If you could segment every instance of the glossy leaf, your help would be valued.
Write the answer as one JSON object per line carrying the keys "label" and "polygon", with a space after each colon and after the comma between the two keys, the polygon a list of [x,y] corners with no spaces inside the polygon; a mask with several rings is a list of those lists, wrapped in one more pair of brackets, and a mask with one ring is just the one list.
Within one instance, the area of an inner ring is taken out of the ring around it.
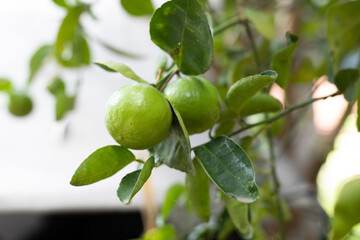
{"label": "glossy leaf", "polygon": [[248,204],[239,202],[233,199],[226,196],[224,196],[224,197],[226,208],[234,225],[236,228],[241,234],[245,239],[249,239],[252,235],[252,226],[249,220],[248,208]]}
{"label": "glossy leaf", "polygon": [[233,120],[228,120],[215,125],[214,130],[214,137],[218,137],[222,135],[227,135],[231,133],[236,124],[237,123]]}
{"label": "glossy leaf", "polygon": [[277,72],[279,76],[278,77],[276,81],[276,82],[281,88],[286,89],[289,79],[291,65],[292,57],[298,42],[298,37],[295,35],[291,34],[287,32],[286,34],[287,42],[287,46],[282,49],[276,53],[275,54],[272,59],[271,64],[271,69]]}
{"label": "glossy leaf", "polygon": [[142,169],[141,170],[137,170],[133,172],[128,174],[122,179],[118,189],[117,191],[117,195],[121,201],[122,202],[126,204],[129,204],[132,199],[135,195],[142,187],[148,179],[150,177],[152,170],[154,166],[154,158],[150,157],[145,163]]}
{"label": "glossy leaf", "polygon": [[163,4],[160,8],[155,11],[150,23],[150,30],[151,40],[158,46],[166,52],[172,57],[182,73],[189,75],[196,75],[201,74],[207,71],[211,64],[213,56],[213,40],[212,36],[206,15],[202,7],[197,0],[172,0]]}
{"label": "glossy leaf", "polygon": [[152,14],[154,10],[151,0],[121,0],[121,4],[124,9],[130,14],[135,16],[139,16],[148,15]]}
{"label": "glossy leaf", "polygon": [[0,91],[7,91],[11,90],[12,86],[12,84],[10,80],[4,78],[0,78]]}
{"label": "glossy leaf", "polygon": [[[357,47],[360,39],[360,21],[359,17],[360,7],[360,1],[350,1],[342,4],[335,5],[330,8],[327,14],[327,34],[330,50],[333,54],[334,62],[335,66],[340,62],[341,58],[349,51]],[[337,70],[336,66],[335,69]]]}
{"label": "glossy leaf", "polygon": [[170,130],[167,136],[161,143],[157,145],[151,150],[157,162],[165,163],[168,166],[184,172],[194,174],[194,167],[192,162],[191,153],[191,149],[188,134],[180,115],[177,110],[172,107],[173,112],[172,123]]}
{"label": "glossy leaf", "polygon": [[245,8],[244,11],[245,15],[250,22],[255,26],[256,30],[269,40],[271,40],[275,38],[275,23],[274,14],[272,13],[262,11],[258,11],[254,9],[250,8]]}
{"label": "glossy leaf", "polygon": [[79,21],[81,15],[87,8],[84,4],[76,7],[70,8],[61,25],[58,33],[55,45],[55,56],[59,63],[67,67],[79,67],[82,65],[86,65],[90,63],[90,53],[88,45],[86,40],[83,35],[82,31],[82,27]]}
{"label": "glossy leaf", "polygon": [[35,52],[30,61],[30,74],[28,79],[28,83],[31,83],[34,77],[41,67],[46,59],[48,57],[52,54],[54,50],[53,45],[43,45]]}
{"label": "glossy leaf", "polygon": [[250,99],[244,106],[240,112],[239,114],[242,118],[243,117],[259,113],[263,113],[276,112],[281,110],[282,108],[282,104],[280,101],[268,94],[259,92],[260,93],[258,93],[252,97]]}
{"label": "glossy leaf", "polygon": [[334,83],[335,83],[339,91],[344,93],[345,92],[350,88],[354,88],[355,84],[357,81],[359,77],[359,70],[357,69],[341,69],[335,76]]}
{"label": "glossy leaf", "polygon": [[117,63],[108,61],[103,61],[105,62],[96,62],[95,64],[107,71],[112,72],[116,72],[120,73],[124,76],[140,83],[149,83],[134,73],[132,69],[131,69],[127,66],[121,63]]}
{"label": "glossy leaf", "polygon": [[79,186],[91,184],[97,182],[101,180],[109,177],[113,175],[133,161],[135,160],[135,155],[127,149],[121,146],[114,145],[110,145],[101,148],[97,150],[93,153],[86,159],[82,162],[75,172],[71,180],[70,184],[74,186]]}
{"label": "glossy leaf", "polygon": [[225,102],[229,109],[238,114],[241,110],[250,99],[254,95],[263,88],[274,82],[277,78],[277,73],[273,71],[267,71],[260,74],[255,75],[243,78],[238,81],[231,86],[227,94]]}
{"label": "glossy leaf", "polygon": [[164,225],[164,226],[151,229],[145,233],[144,238],[143,236],[142,240],[171,240],[176,238],[176,233],[175,228],[171,225]]}
{"label": "glossy leaf", "polygon": [[335,203],[333,223],[332,224],[331,239],[342,239],[351,229],[355,225],[360,222],[360,180],[360,176],[357,176],[345,183],[339,193],[338,198]]}
{"label": "glossy leaf", "polygon": [[196,215],[203,221],[208,221],[210,216],[210,184],[209,179],[207,175],[200,164],[198,159],[195,158],[193,162],[194,164],[196,175],[186,174],[186,182],[185,186],[186,186],[187,193],[192,209]]}
{"label": "glossy leaf", "polygon": [[183,185],[179,184],[173,184],[168,190],[165,197],[162,207],[161,214],[161,218],[164,223],[168,217],[173,209],[177,203],[179,199],[185,192],[185,188]]}
{"label": "glossy leaf", "polygon": [[255,173],[251,162],[247,155],[240,146],[239,146],[229,138],[224,136],[221,136],[207,143],[195,148],[194,151],[196,156],[200,161],[208,175],[217,186],[228,196],[237,200],[238,201],[248,203],[255,201],[258,197],[258,189],[255,180]]}

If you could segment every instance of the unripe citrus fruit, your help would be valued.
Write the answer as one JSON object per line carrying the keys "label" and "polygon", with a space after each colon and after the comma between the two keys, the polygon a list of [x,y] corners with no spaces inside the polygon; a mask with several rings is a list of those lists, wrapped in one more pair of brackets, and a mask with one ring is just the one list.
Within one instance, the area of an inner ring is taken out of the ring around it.
{"label": "unripe citrus fruit", "polygon": [[12,92],[10,95],[9,103],[8,104],[8,108],[9,112],[16,116],[18,116],[20,117],[28,115],[31,111],[33,106],[32,101],[29,96],[21,92]]}
{"label": "unripe citrus fruit", "polygon": [[167,135],[171,125],[172,119],[172,112],[169,104],[162,94],[158,90],[147,84],[141,84],[137,83],[124,86],[118,89],[110,98],[107,103],[105,111],[105,124],[111,136],[120,144],[125,147],[133,149],[146,149],[154,146],[162,141]]}
{"label": "unripe citrus fruit", "polygon": [[179,112],[184,122],[186,128],[190,134],[200,133],[212,127],[217,121],[220,115],[221,107],[220,96],[215,86],[205,79],[200,77],[183,77],[185,78],[180,78],[169,84],[164,91],[164,95]]}

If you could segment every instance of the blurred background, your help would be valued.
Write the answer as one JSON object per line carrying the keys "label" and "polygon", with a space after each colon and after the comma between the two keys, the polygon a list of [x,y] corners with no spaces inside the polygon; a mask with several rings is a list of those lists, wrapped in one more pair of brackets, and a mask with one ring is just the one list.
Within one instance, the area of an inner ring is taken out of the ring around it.
{"label": "blurred background", "polygon": [[[163,166],[154,171],[147,186],[134,199],[130,205],[123,205],[116,195],[117,186],[125,173],[136,169],[136,165],[130,165],[112,177],[91,185],[80,187],[71,186],[69,182],[75,170],[84,159],[98,148],[115,143],[105,128],[103,115],[106,101],[115,90],[131,81],[118,74],[107,73],[93,64],[74,70],[64,70],[56,64],[50,62],[37,73],[29,90],[33,103],[33,110],[27,117],[18,118],[7,112],[8,96],[0,92],[0,240],[37,239],[60,239],[83,235],[86,228],[89,235],[86,239],[112,239],[117,235],[119,240],[139,237],[143,230],[144,212],[149,212],[149,207],[156,211],[163,199],[167,188],[174,183],[184,181],[184,174]],[[337,186],[350,177],[360,174],[360,136],[355,127],[355,114],[350,114],[343,128],[335,130],[347,105],[343,97],[339,96],[315,104],[296,116],[304,115],[307,120],[296,127],[297,134],[295,139],[279,138],[279,141],[289,141],[289,146],[285,149],[287,154],[281,154],[278,160],[278,171],[281,184],[281,193],[291,208],[295,220],[292,224],[317,232],[320,220],[332,212]],[[44,44],[52,44],[56,39],[57,32],[66,12],[49,0],[14,0],[0,2],[0,77],[10,79],[17,89],[26,88],[30,72],[29,61],[35,50]],[[96,1],[91,8],[96,20],[88,14],[81,18],[82,25],[89,38],[92,62],[107,60],[125,63],[143,78],[155,82],[155,63],[163,52],[149,39],[149,17],[134,18],[120,8],[119,1]],[[74,109],[66,114],[60,121],[56,121],[54,96],[46,90],[49,80],[61,74],[68,93],[77,95]],[[324,79],[312,96],[321,97],[337,91],[335,86]],[[99,44],[103,40],[109,44],[139,57],[135,58],[115,54]],[[302,99],[312,86],[302,85],[292,92],[292,99]],[[191,144],[195,146],[208,140],[207,133],[191,136]],[[283,102],[283,91],[274,87],[271,93]],[[280,27],[279,36],[283,36],[286,30],[286,23],[277,19]],[[135,151],[136,157],[147,159],[147,151]],[[214,8],[222,7],[220,1],[211,1]],[[341,132],[334,145],[334,131]],[[296,239],[310,239],[302,232]],[[153,1],[155,7],[159,7],[164,1]],[[294,236],[300,232],[294,230]],[[326,153],[334,147],[331,153]]]}

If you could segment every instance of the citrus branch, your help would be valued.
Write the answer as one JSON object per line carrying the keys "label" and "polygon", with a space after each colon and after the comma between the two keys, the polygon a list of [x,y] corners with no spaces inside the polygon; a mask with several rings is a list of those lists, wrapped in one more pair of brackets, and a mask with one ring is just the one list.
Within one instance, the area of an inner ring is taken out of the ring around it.
{"label": "citrus branch", "polygon": [[237,16],[233,18],[220,25],[213,28],[213,34],[214,36],[220,33],[228,28],[238,24],[242,24],[247,21],[238,16]]}
{"label": "citrus branch", "polygon": [[227,136],[231,137],[239,133],[257,126],[264,124],[269,124],[274,122],[275,121],[288,114],[295,110],[302,108],[315,102],[319,100],[324,100],[330,97],[334,97],[338,95],[342,94],[342,93],[338,91],[330,95],[322,97],[317,98],[313,98],[305,101],[292,107],[287,109],[271,118],[261,121],[257,123],[251,124],[236,131],[235,131]]}

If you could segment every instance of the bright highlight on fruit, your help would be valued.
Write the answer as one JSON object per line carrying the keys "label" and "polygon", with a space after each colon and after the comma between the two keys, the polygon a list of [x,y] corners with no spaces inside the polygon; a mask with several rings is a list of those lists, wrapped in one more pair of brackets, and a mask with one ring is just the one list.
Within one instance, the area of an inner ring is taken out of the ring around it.
{"label": "bright highlight on fruit", "polygon": [[186,128],[189,134],[200,133],[212,127],[216,123],[220,116],[221,108],[221,102],[219,94],[216,88],[206,79],[199,77],[183,77],[185,78],[180,78],[169,84],[164,91],[164,95],[179,112],[184,122]]}
{"label": "bright highlight on fruit", "polygon": [[162,141],[168,135],[172,120],[172,112],[169,104],[162,94],[155,88],[147,84],[142,84],[136,83],[121,87],[111,96],[107,103],[105,111],[105,124],[110,134],[114,139],[117,142],[124,147],[132,149],[145,149],[153,147]]}

